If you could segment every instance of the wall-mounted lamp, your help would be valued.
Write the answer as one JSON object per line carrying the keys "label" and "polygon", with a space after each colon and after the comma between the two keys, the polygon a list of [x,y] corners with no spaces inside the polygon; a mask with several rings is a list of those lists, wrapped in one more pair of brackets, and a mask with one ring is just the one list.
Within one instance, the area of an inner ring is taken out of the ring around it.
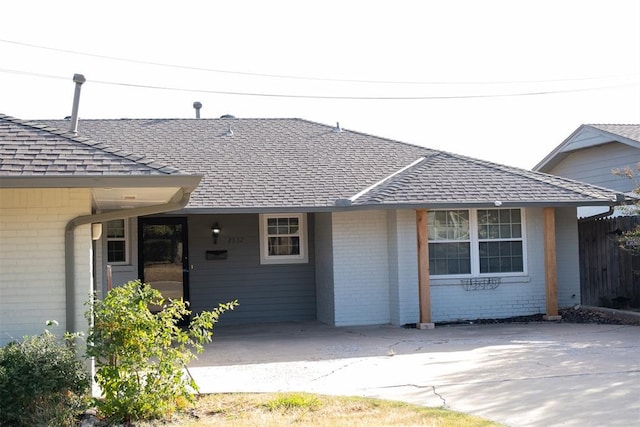
{"label": "wall-mounted lamp", "polygon": [[218,236],[220,235],[221,229],[218,223],[214,223],[214,224],[211,229],[211,233],[213,238],[213,243],[216,244],[217,244]]}
{"label": "wall-mounted lamp", "polygon": [[91,226],[92,236],[92,240],[96,241],[100,239],[102,235],[102,223],[92,223]]}

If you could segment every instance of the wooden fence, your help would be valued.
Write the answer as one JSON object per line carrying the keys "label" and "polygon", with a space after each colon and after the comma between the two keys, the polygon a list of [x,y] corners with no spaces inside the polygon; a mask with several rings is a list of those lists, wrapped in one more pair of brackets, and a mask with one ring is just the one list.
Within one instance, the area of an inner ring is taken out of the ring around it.
{"label": "wooden fence", "polygon": [[615,308],[640,307],[640,255],[634,255],[620,248],[617,238],[621,232],[627,231],[632,229],[640,224],[640,216],[629,216],[604,219],[584,221],[579,221],[580,266],[581,303],[586,305],[605,306]]}

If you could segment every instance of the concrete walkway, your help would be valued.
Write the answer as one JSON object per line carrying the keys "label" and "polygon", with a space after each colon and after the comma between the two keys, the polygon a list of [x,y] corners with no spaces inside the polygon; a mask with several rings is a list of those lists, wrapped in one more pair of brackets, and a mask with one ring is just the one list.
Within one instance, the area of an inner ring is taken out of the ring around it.
{"label": "concrete walkway", "polygon": [[447,408],[481,416],[512,426],[625,426],[640,425],[640,327],[585,324],[550,323],[450,326],[427,330],[406,329],[389,326],[335,328],[317,323],[287,323],[270,325],[218,327],[213,344],[188,369],[203,392],[254,392],[303,391],[325,394],[366,396],[400,400],[427,406]]}

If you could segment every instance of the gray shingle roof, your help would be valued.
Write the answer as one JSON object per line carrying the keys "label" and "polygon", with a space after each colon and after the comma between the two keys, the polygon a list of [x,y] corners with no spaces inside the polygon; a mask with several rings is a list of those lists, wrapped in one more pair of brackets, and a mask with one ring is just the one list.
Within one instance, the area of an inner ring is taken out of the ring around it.
{"label": "gray shingle roof", "polygon": [[635,141],[640,142],[640,124],[590,124],[586,126],[588,126],[607,132],[627,138]]}
{"label": "gray shingle roof", "polygon": [[468,205],[484,205],[498,201],[502,204],[516,205],[523,204],[536,204],[543,205],[561,203],[585,202],[587,204],[595,199],[611,199],[612,191],[563,178],[519,169],[447,153],[438,153],[427,157],[421,163],[356,199],[352,204],[422,204],[425,198],[431,203],[446,206],[461,203]]}
{"label": "gray shingle roof", "polygon": [[[79,134],[126,152],[143,153],[150,159],[174,166],[188,173],[204,174],[203,180],[191,197],[189,208],[198,209],[260,210],[293,208],[309,210],[334,207],[337,200],[352,198],[372,186],[368,191],[352,201],[353,206],[418,204],[427,207],[475,203],[493,204],[497,200],[524,204],[589,204],[605,202],[615,197],[612,191],[544,174],[504,166],[348,130],[338,132],[332,127],[300,119],[159,119],[81,120],[78,127]],[[68,122],[46,120],[47,125],[65,128]],[[412,167],[402,170],[422,157],[427,158]]]}
{"label": "gray shingle roof", "polygon": [[110,176],[121,175],[164,175],[178,173],[177,169],[153,162],[143,156],[130,154],[102,143],[45,125],[13,118],[0,113],[0,177],[31,176],[85,176],[106,175]]}

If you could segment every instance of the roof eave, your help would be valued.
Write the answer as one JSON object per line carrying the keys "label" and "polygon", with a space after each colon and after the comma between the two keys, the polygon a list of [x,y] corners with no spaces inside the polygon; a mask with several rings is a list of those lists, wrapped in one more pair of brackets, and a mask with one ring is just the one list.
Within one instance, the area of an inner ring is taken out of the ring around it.
{"label": "roof eave", "polygon": [[292,212],[303,213],[339,212],[369,210],[423,209],[458,209],[481,208],[527,208],[560,207],[603,206],[613,206],[621,203],[608,199],[597,199],[599,200],[585,201],[511,201],[501,202],[498,206],[495,201],[452,202],[380,203],[343,204],[318,206],[247,206],[225,207],[187,207],[179,211],[180,214],[225,214],[288,213]]}
{"label": "roof eave", "polygon": [[126,175],[110,176],[106,175],[58,176],[0,176],[0,188],[81,188],[112,187],[117,188],[140,187],[148,187],[152,188],[161,187],[181,187],[187,192],[192,192],[199,184],[203,175],[176,175]]}
{"label": "roof eave", "polygon": [[565,139],[537,164],[531,169],[534,171],[543,172],[547,172],[552,168],[554,164],[551,164],[557,156],[561,153],[563,148],[580,132],[588,125],[583,124],[575,130]]}

